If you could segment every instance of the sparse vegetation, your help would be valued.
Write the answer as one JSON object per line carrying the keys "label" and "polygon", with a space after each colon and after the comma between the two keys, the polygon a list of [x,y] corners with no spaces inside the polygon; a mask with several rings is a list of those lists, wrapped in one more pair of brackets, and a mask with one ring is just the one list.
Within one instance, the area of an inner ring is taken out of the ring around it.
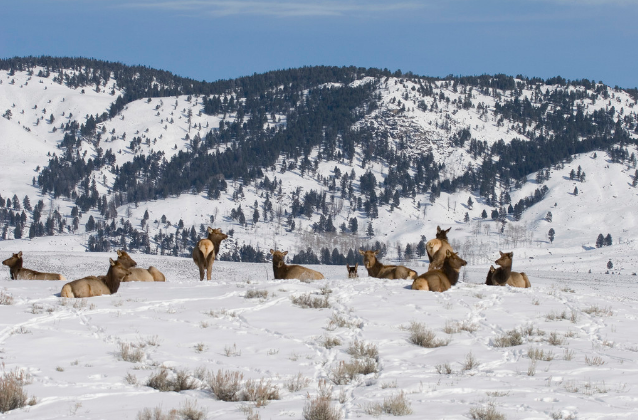
{"label": "sparse vegetation", "polygon": [[330,380],[337,385],[343,385],[348,384],[359,374],[365,375],[378,372],[378,366],[374,359],[366,358],[364,359],[354,359],[349,362],[341,361],[337,366],[330,370]]}
{"label": "sparse vegetation", "polygon": [[375,344],[371,343],[367,344],[365,342],[361,342],[356,339],[353,343],[352,342],[346,352],[355,358],[369,358],[375,360],[377,363],[379,360],[379,355],[378,348]]}
{"label": "sparse vegetation", "polygon": [[396,416],[403,416],[412,414],[412,410],[410,406],[410,403],[405,396],[405,394],[402,390],[400,393],[388,398],[384,398],[383,403],[375,403],[367,405],[365,408],[365,413],[376,417],[385,414]]}
{"label": "sparse vegetation", "polygon": [[154,373],[150,375],[145,385],[155,389],[161,392],[179,392],[184,390],[197,389],[197,384],[194,378],[191,377],[186,370],[180,370],[174,371],[165,367],[162,367],[159,372]]}
{"label": "sparse vegetation", "polygon": [[[0,380],[0,413],[2,413],[19,408],[23,407],[28,404],[33,405],[29,403],[27,394],[22,387],[30,382],[30,377],[25,373],[17,369],[10,372],[4,372]],[[32,400],[35,405],[35,399],[32,399]]]}
{"label": "sparse vegetation", "polygon": [[333,331],[338,328],[359,328],[360,323],[352,320],[348,320],[346,317],[339,313],[333,311],[333,313],[326,328],[330,331]]}
{"label": "sparse vegetation", "polygon": [[550,361],[554,359],[554,355],[552,351],[546,351],[542,349],[534,348],[529,347],[527,354],[529,358],[533,360]]}
{"label": "sparse vegetation", "polygon": [[453,373],[453,371],[449,363],[445,363],[443,364],[436,364],[435,368],[438,374],[445,375],[449,375]]}
{"label": "sparse vegetation", "polygon": [[318,309],[329,308],[330,306],[328,299],[328,295],[323,295],[323,297],[314,297],[309,294],[303,294],[299,296],[290,296],[292,303],[303,308],[313,308]]}
{"label": "sparse vegetation", "polygon": [[3,290],[0,290],[0,305],[11,305],[14,303],[14,299],[12,295]]}
{"label": "sparse vegetation", "polygon": [[585,356],[585,361],[587,365],[592,366],[600,366],[606,363],[605,362],[600,356],[592,356],[591,358],[587,356]]}
{"label": "sparse vegetation", "polygon": [[256,380],[249,380],[245,382],[241,395],[241,399],[245,401],[249,401],[254,403],[256,407],[266,406],[270,400],[279,400],[279,388],[272,384],[270,380],[266,380],[263,378],[258,381]]}
{"label": "sparse vegetation", "polygon": [[207,377],[207,384],[211,390],[220,401],[238,401],[240,396],[239,393],[241,390],[241,382],[243,379],[243,374],[240,372],[223,371],[221,369],[214,375],[211,371]]}
{"label": "sparse vegetation", "polygon": [[488,406],[480,407],[475,407],[471,408],[469,414],[471,419],[476,420],[505,420],[506,418],[502,413],[498,412],[493,402],[491,402],[486,405]]}
{"label": "sparse vegetation", "polygon": [[501,335],[494,340],[494,347],[510,347],[517,346],[523,344],[523,337],[520,331],[515,329],[506,332]]}
{"label": "sparse vegetation", "polygon": [[610,307],[606,307],[602,308],[597,305],[593,305],[581,310],[585,313],[592,316],[611,316],[613,315],[613,311]]}
{"label": "sparse vegetation", "polygon": [[248,299],[257,298],[262,299],[266,299],[268,296],[268,291],[266,290],[253,290],[247,290],[244,297]]}
{"label": "sparse vegetation", "polygon": [[284,382],[284,385],[289,392],[296,392],[308,386],[310,382],[310,379],[304,376],[303,376],[300,371],[297,375]]}
{"label": "sparse vegetation", "polygon": [[324,347],[328,349],[330,349],[334,347],[339,346],[343,343],[341,341],[338,337],[334,337],[324,336],[320,339],[320,344]]}
{"label": "sparse vegetation", "polygon": [[411,343],[427,348],[434,348],[448,345],[450,341],[449,339],[447,340],[437,339],[433,331],[426,328],[424,324],[412,321],[407,329],[410,333],[409,340]]}
{"label": "sparse vegetation", "polygon": [[464,372],[469,371],[478,367],[480,364],[476,358],[475,358],[471,352],[466,355],[466,357],[464,362],[462,365],[462,371]]}
{"label": "sparse vegetation", "polygon": [[319,383],[318,395],[311,399],[308,399],[306,404],[303,409],[302,416],[303,420],[342,420],[342,415],[339,409],[335,407],[333,407],[331,403],[332,387],[328,385],[325,380],[321,380]]}
{"label": "sparse vegetation", "polygon": [[133,363],[141,362],[144,358],[144,351],[139,348],[133,344],[124,342],[119,342],[119,350],[116,355],[122,360]]}
{"label": "sparse vegetation", "polygon": [[559,336],[560,335],[556,332],[551,332],[547,340],[548,343],[552,345],[557,346],[561,345],[565,343],[565,339]]}

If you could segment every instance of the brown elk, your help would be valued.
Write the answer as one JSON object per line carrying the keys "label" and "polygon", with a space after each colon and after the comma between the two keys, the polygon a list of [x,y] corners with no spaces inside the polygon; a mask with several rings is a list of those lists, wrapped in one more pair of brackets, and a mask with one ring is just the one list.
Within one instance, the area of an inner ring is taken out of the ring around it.
{"label": "brown elk", "polygon": [[447,233],[452,229],[442,230],[439,225],[437,228],[436,238],[427,242],[426,247],[426,251],[430,262],[428,270],[438,269],[442,267],[445,258],[447,249],[448,250],[453,253],[453,250],[447,239]]}
{"label": "brown elk", "polygon": [[493,265],[491,265],[488,272],[485,284],[488,285],[497,285],[493,283],[492,277],[496,270]]}
{"label": "brown elk", "polygon": [[348,278],[357,278],[358,276],[358,262],[354,265],[356,266],[349,266],[349,264],[347,264]]}
{"label": "brown elk", "polygon": [[67,298],[84,298],[97,296],[115,294],[118,290],[121,282],[124,277],[131,274],[130,270],[126,268],[120,263],[109,258],[110,266],[106,276],[90,276],[70,282],[64,285],[59,296]]}
{"label": "brown elk", "polygon": [[445,252],[445,258],[441,269],[433,269],[421,275],[415,279],[412,285],[412,290],[420,290],[442,292],[447,290],[458,282],[459,274],[461,267],[465,266],[468,263],[455,253],[447,250]]}
{"label": "brown elk", "polygon": [[22,250],[20,252],[3,261],[2,264],[8,266],[10,270],[10,278],[14,280],[66,280],[65,276],[55,273],[43,273],[29,269],[23,268],[23,263]]}
{"label": "brown elk", "polygon": [[207,280],[211,280],[212,266],[216,257],[219,253],[220,245],[222,241],[229,237],[227,235],[222,233],[221,229],[214,229],[207,227],[208,237],[199,241],[192,251],[192,256],[193,260],[198,267],[200,276],[200,281],[203,281],[205,271],[206,273]]}
{"label": "brown elk", "polygon": [[410,269],[404,266],[388,265],[383,265],[376,257],[380,250],[359,250],[359,252],[364,258],[364,265],[366,268],[370,277],[390,279],[415,279],[417,275],[416,271]]}
{"label": "brown elk", "polygon": [[153,266],[151,266],[147,269],[136,267],[137,263],[133,260],[127,252],[123,250],[118,250],[117,253],[118,257],[117,261],[125,267],[130,270],[131,274],[125,277],[122,282],[138,281],[143,282],[165,282],[166,279],[163,273]]}
{"label": "brown elk", "polygon": [[288,279],[311,280],[318,280],[326,278],[322,274],[314,270],[298,265],[287,265],[285,262],[285,257],[288,253],[288,251],[283,252],[270,249],[270,252],[273,256],[273,270],[275,279]]}
{"label": "brown elk", "polygon": [[501,257],[494,262],[501,267],[499,267],[492,272],[493,267],[491,267],[487,277],[486,284],[489,284],[497,286],[501,286],[510,285],[511,287],[528,288],[532,286],[527,275],[523,272],[520,273],[511,271],[513,259],[513,252],[505,253],[499,251]]}

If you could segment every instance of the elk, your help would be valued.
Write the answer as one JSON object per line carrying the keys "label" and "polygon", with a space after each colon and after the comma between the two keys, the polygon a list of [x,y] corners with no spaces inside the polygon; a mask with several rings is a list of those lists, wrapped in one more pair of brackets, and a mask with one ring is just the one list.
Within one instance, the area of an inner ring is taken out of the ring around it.
{"label": "elk", "polygon": [[275,279],[288,279],[311,280],[318,280],[326,278],[322,274],[314,270],[298,265],[287,265],[285,262],[285,257],[288,253],[288,251],[283,252],[270,249],[270,252],[273,256],[273,270]]}
{"label": "elk", "polygon": [[420,290],[442,292],[447,290],[458,282],[459,274],[461,267],[465,266],[467,262],[461,258],[455,253],[449,250],[445,250],[445,258],[441,269],[432,269],[416,278],[412,285],[412,290]]}
{"label": "elk", "polygon": [[124,282],[136,281],[145,282],[165,282],[166,279],[162,272],[153,266],[151,266],[147,269],[143,268],[136,268],[137,264],[129,255],[125,250],[118,250],[117,253],[118,257],[117,261],[130,271],[132,273],[121,280]]}
{"label": "elk", "polygon": [[487,277],[486,284],[501,286],[510,285],[511,287],[528,288],[532,286],[527,275],[523,272],[520,273],[511,271],[513,259],[513,252],[505,253],[499,251],[501,257],[494,262],[501,267],[499,267],[492,271],[493,267],[491,267]]}
{"label": "elk", "polygon": [[347,264],[348,278],[357,278],[358,276],[358,262],[354,265],[356,266],[349,266],[349,264]]}
{"label": "elk", "polygon": [[447,239],[447,233],[452,229],[442,230],[439,225],[437,227],[436,238],[427,242],[426,247],[426,251],[430,262],[428,270],[438,269],[442,267],[446,254],[447,249],[453,253],[453,250]]}
{"label": "elk", "polygon": [[8,266],[10,270],[10,278],[14,280],[66,280],[65,276],[55,273],[43,273],[29,269],[23,268],[23,263],[22,250],[20,252],[3,261],[2,264]]}
{"label": "elk", "polygon": [[130,270],[126,268],[120,263],[109,258],[110,266],[106,276],[90,276],[70,282],[64,285],[59,296],[67,298],[84,298],[97,296],[115,294],[118,290],[121,282],[123,278],[131,274]]}
{"label": "elk", "polygon": [[192,252],[192,256],[193,260],[198,267],[200,276],[200,281],[203,281],[205,271],[206,273],[207,280],[211,280],[211,276],[212,266],[215,259],[219,252],[221,241],[227,239],[227,235],[222,233],[221,229],[213,229],[210,227],[207,228],[208,236],[206,239],[201,239],[194,248]]}
{"label": "elk", "polygon": [[488,285],[495,285],[492,280],[492,277],[496,270],[493,265],[491,265],[488,272],[485,284]]}
{"label": "elk", "polygon": [[376,258],[380,250],[359,250],[359,252],[364,258],[364,265],[366,268],[370,277],[390,279],[406,279],[408,278],[414,280],[417,276],[416,272],[404,266],[384,265]]}

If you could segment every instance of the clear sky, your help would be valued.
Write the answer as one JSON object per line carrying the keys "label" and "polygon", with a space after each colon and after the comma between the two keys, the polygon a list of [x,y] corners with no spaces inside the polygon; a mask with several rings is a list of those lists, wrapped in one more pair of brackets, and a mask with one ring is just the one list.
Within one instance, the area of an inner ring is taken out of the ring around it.
{"label": "clear sky", "polygon": [[500,73],[546,78],[559,75],[569,79],[588,79],[628,88],[638,87],[638,0],[330,0],[324,1],[284,0],[0,0],[0,57],[39,55],[88,57],[167,70],[182,76],[211,81],[306,65],[349,65],[384,68],[430,76],[495,74]]}

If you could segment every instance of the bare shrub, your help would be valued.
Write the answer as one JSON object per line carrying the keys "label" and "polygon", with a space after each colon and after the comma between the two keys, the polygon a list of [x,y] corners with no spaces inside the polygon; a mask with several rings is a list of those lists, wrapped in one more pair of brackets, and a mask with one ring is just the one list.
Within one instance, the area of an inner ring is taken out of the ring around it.
{"label": "bare shrub", "polygon": [[290,379],[285,381],[284,385],[288,390],[290,392],[296,392],[308,386],[310,382],[309,378],[303,376],[300,371],[298,374]]}
{"label": "bare shrub", "polygon": [[460,321],[462,322],[456,321],[446,321],[445,327],[444,327],[443,331],[448,334],[453,334],[458,333],[462,331],[466,331],[471,333],[477,331],[479,327],[475,324],[467,320]]}
{"label": "bare shrub", "polygon": [[27,400],[28,396],[22,387],[29,382],[29,377],[23,372],[17,369],[11,372],[5,372],[0,379],[0,414],[18,408],[24,407],[28,403]]}
{"label": "bare shrub", "polygon": [[517,346],[523,344],[523,340],[521,332],[515,329],[506,332],[502,335],[498,337],[494,340],[494,347],[508,347]]}
{"label": "bare shrub", "polygon": [[547,351],[547,352],[541,349],[535,348],[529,348],[527,354],[528,357],[533,360],[550,361],[554,359],[554,355],[552,351]]}
{"label": "bare shrub", "polygon": [[338,346],[342,344],[341,340],[337,337],[331,337],[325,336],[321,338],[320,343],[321,345],[327,349],[330,349],[334,347]]}
{"label": "bare shrub", "polygon": [[178,420],[178,413],[176,409],[171,410],[167,413],[162,412],[161,405],[153,409],[145,408],[141,411],[137,413],[136,420]]}
{"label": "bare shrub", "polygon": [[381,383],[381,387],[382,389],[393,388],[397,388],[397,382],[398,381],[394,380],[390,382],[383,382]]}
{"label": "bare shrub", "polygon": [[150,375],[147,381],[146,385],[150,387],[158,390],[161,392],[179,392],[185,390],[197,389],[197,385],[195,379],[190,376],[186,370],[178,370],[174,372],[164,367],[162,367],[159,372]]}
{"label": "bare shrub", "polygon": [[8,293],[3,290],[0,290],[0,305],[11,305],[14,303],[14,299],[12,295]]}
{"label": "bare shrub", "polygon": [[507,391],[489,391],[485,393],[491,397],[500,397],[509,396],[511,392]]}
{"label": "bare shrub", "polygon": [[570,349],[566,349],[564,350],[563,359],[567,361],[571,361],[573,359],[574,355],[574,351]]}
{"label": "bare shrub", "polygon": [[202,342],[195,344],[194,348],[196,352],[200,353],[206,350],[207,346],[203,343]]}
{"label": "bare shrub", "polygon": [[443,374],[448,375],[453,373],[453,371],[449,363],[444,363],[446,364],[439,364],[435,366],[437,373],[443,375]]}
{"label": "bare shrub", "polygon": [[387,414],[395,416],[403,416],[412,414],[412,410],[410,406],[410,402],[405,398],[405,394],[402,390],[399,394],[384,399],[383,403],[377,403],[371,404],[365,407],[365,413],[376,417],[382,414]]}
{"label": "bare shrub", "polygon": [[536,367],[537,361],[536,359],[532,359],[529,364],[528,367],[527,375],[530,376],[535,376],[536,372]]}
{"label": "bare shrub", "polygon": [[181,405],[178,412],[181,416],[183,420],[204,420],[206,417],[206,409],[198,409],[196,402],[190,400],[186,400],[186,402]]}
{"label": "bare shrub", "polygon": [[379,360],[379,355],[378,348],[374,343],[367,344],[364,342],[359,342],[356,338],[353,344],[352,342],[346,352],[355,358],[369,358],[375,360],[377,363]]}
{"label": "bare shrub", "polygon": [[228,346],[225,346],[224,350],[224,354],[228,357],[232,357],[241,356],[241,350],[238,350],[235,343],[234,343],[232,347]]}
{"label": "bare shrub", "polygon": [[116,353],[119,358],[125,361],[133,363],[141,362],[144,358],[144,352],[130,343],[120,342],[119,345],[119,351]]}
{"label": "bare shrub", "polygon": [[266,381],[263,378],[258,381],[254,380],[249,380],[244,384],[244,388],[242,392],[241,399],[245,401],[249,401],[254,402],[256,407],[266,406],[270,400],[277,400],[280,398],[279,393],[279,388],[272,384],[270,380]]}
{"label": "bare shrub", "polygon": [[585,356],[585,361],[587,365],[592,366],[600,366],[606,363],[605,362],[600,356],[594,356],[591,358],[590,358],[587,356]]}
{"label": "bare shrub", "polygon": [[486,407],[475,407],[471,409],[469,414],[471,419],[476,420],[505,420],[506,417],[501,413],[499,413],[494,405],[491,401]]}
{"label": "bare shrub", "polygon": [[324,285],[324,286],[319,289],[320,294],[323,295],[328,295],[332,293],[334,291],[328,287]]}
{"label": "bare shrub", "polygon": [[328,295],[324,295],[323,297],[314,297],[309,294],[303,294],[299,296],[290,296],[292,303],[303,308],[314,308],[316,309],[329,308],[330,306],[328,299]]}
{"label": "bare shrub", "polygon": [[239,393],[241,389],[241,382],[243,379],[243,374],[237,371],[233,372],[227,371],[223,371],[219,369],[216,375],[210,372],[206,379],[207,379],[207,384],[218,399],[224,401],[237,401],[239,398]]}
{"label": "bare shrub", "polygon": [[450,340],[437,339],[433,331],[426,328],[424,324],[413,321],[407,329],[410,333],[409,341],[414,344],[427,348],[434,348],[443,346],[447,346],[450,342]]}
{"label": "bare shrub", "polygon": [[214,318],[220,318],[226,316],[233,317],[233,318],[237,316],[236,312],[229,311],[224,308],[222,308],[218,310],[211,310],[203,313]]}
{"label": "bare shrub", "polygon": [[332,387],[328,386],[325,380],[319,381],[318,395],[312,399],[308,399],[303,409],[302,416],[303,420],[342,420],[342,415],[339,409],[335,407],[333,407],[330,401],[332,393]]}
{"label": "bare shrub", "polygon": [[330,378],[335,384],[340,385],[348,384],[359,374],[365,375],[378,372],[378,367],[376,362],[372,359],[367,358],[365,359],[355,359],[349,362],[342,361],[334,368],[330,372]]}
{"label": "bare shrub", "polygon": [[558,346],[561,345],[565,343],[565,339],[559,336],[557,332],[551,332],[547,340],[550,345]]}
{"label": "bare shrub", "polygon": [[337,312],[333,312],[333,313],[326,328],[330,331],[334,331],[337,328],[358,328],[360,325],[360,323],[355,321],[349,320]]}
{"label": "bare shrub", "polygon": [[248,299],[256,298],[263,299],[267,298],[268,296],[268,291],[266,290],[258,290],[253,289],[253,290],[247,290],[244,297]]}
{"label": "bare shrub", "polygon": [[240,407],[240,410],[247,416],[245,420],[261,420],[260,414],[257,412],[255,412],[253,407],[245,404]]}
{"label": "bare shrub", "polygon": [[138,381],[137,377],[129,372],[124,378],[127,383],[131,385],[138,385]]}
{"label": "bare shrub", "polygon": [[471,352],[466,355],[466,356],[465,360],[462,366],[462,371],[468,371],[478,367],[480,364],[476,358],[475,358]]}
{"label": "bare shrub", "polygon": [[611,316],[613,315],[613,311],[610,307],[606,307],[602,308],[596,305],[592,305],[592,306],[586,308],[582,310],[583,312],[593,316]]}

